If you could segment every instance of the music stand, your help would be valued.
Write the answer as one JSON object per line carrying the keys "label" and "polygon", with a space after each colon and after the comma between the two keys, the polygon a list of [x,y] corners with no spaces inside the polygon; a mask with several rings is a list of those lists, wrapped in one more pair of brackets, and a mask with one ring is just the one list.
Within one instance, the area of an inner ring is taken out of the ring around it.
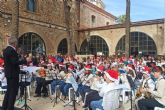
{"label": "music stand", "polygon": [[58,95],[58,91],[59,89],[57,88],[60,88],[56,86],[58,86],[57,83],[57,78],[58,80],[56,73],[55,75],[56,79],[55,82],[56,80],[55,91],[55,97],[56,98],[52,99],[51,103],[52,103],[54,102],[53,107],[54,107],[56,103],[57,105],[57,100],[59,99],[61,101],[65,103],[65,101],[61,99]]}
{"label": "music stand", "polygon": [[[70,89],[71,91],[68,92],[71,92],[70,94],[71,94],[71,101],[66,104],[66,105],[64,105],[64,107],[68,106],[69,104],[73,103],[73,110],[76,110],[76,103],[79,105],[80,105],[80,104],[76,102],[75,98],[76,94],[73,88]],[[72,91],[72,92],[71,92]],[[72,93],[72,94],[71,93]]]}
{"label": "music stand", "polygon": [[[25,95],[25,104],[20,108],[24,108],[25,106],[25,110],[32,110],[32,108],[30,108],[30,107],[27,103],[27,95],[26,91],[27,89],[25,85],[24,89]],[[25,83],[27,83],[27,79],[26,74],[29,72],[27,71],[21,71],[20,74],[25,76]],[[21,78],[21,80],[22,80],[22,79]]]}

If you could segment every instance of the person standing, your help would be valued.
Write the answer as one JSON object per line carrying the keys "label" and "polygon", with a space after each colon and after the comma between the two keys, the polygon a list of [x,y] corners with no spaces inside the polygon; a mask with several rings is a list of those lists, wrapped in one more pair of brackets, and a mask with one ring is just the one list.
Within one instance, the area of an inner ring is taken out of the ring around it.
{"label": "person standing", "polygon": [[7,80],[7,89],[6,93],[4,97],[3,104],[2,106],[3,110],[14,110],[14,105],[19,86],[19,77],[20,69],[19,65],[24,64],[26,64],[26,60],[24,60],[20,58],[19,58],[18,54],[16,50],[17,44],[17,38],[13,37],[9,37],[8,42],[9,45],[6,48],[3,52],[4,62],[4,68],[5,76]]}

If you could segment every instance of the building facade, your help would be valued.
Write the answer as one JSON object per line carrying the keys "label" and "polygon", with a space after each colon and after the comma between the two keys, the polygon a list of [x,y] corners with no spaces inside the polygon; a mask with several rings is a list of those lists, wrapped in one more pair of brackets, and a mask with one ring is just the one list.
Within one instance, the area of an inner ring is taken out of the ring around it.
{"label": "building facade", "polygon": [[[111,55],[119,52],[124,50],[123,46],[124,44],[124,38],[123,38],[125,31],[123,25],[119,25],[115,23],[116,17],[109,13],[104,10],[105,5],[103,4],[102,0],[19,0],[19,17],[18,34],[19,46],[27,52],[34,53],[58,54],[56,53],[69,54],[97,54],[99,51],[106,55]],[[146,22],[138,22],[131,26],[131,30],[134,41],[129,42],[136,45],[131,47],[131,52],[141,52],[141,51],[145,54],[153,54],[151,55],[159,54],[163,54],[165,51],[163,47],[164,45],[164,26],[162,20],[153,20],[148,23]],[[0,3],[0,49],[2,50],[7,44],[8,36],[12,35],[13,28],[14,24],[15,12],[12,10],[14,6],[13,0],[1,0]],[[141,43],[142,39],[147,39],[145,43]]]}

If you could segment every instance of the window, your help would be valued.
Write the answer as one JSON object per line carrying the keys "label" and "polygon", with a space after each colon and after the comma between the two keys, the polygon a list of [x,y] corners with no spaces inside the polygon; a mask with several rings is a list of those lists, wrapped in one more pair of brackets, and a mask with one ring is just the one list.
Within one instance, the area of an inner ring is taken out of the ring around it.
{"label": "window", "polygon": [[109,25],[109,22],[106,22],[106,25]]}
{"label": "window", "polygon": [[66,38],[64,39],[59,43],[57,53],[60,53],[64,55],[67,54],[68,50],[68,45],[67,47],[68,43],[67,45],[67,39]]}
{"label": "window", "polygon": [[[157,52],[155,43],[152,38],[144,33],[138,32],[133,32],[129,35],[131,35],[130,38],[130,52],[133,56],[133,53],[135,56],[135,53],[138,54],[138,52],[142,52],[143,55],[155,55]],[[121,53],[125,51],[125,36],[121,38],[118,43],[116,48],[116,52],[119,53],[119,52]]]}
{"label": "window", "polygon": [[92,23],[93,25],[96,21],[96,18],[93,14],[91,17]]}
{"label": "window", "polygon": [[89,41],[87,43],[87,39],[85,40],[84,41],[81,46],[80,50],[82,54],[92,54],[96,55],[98,53],[96,52],[101,52],[105,55],[109,55],[109,49],[107,44],[104,39],[98,36],[91,36]]}
{"label": "window", "polygon": [[34,33],[28,32],[30,33],[26,33],[22,35],[19,39],[19,45],[25,52],[34,54],[39,53],[39,54],[44,53],[45,53],[45,46],[44,42],[39,35],[38,35]]}
{"label": "window", "polygon": [[34,0],[27,0],[27,10],[33,12],[37,11],[36,10],[36,1]]}

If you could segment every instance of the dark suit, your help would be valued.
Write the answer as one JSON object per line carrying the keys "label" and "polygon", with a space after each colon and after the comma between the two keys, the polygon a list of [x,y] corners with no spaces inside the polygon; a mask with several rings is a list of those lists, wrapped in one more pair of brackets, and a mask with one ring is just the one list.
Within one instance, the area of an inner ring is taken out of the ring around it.
{"label": "dark suit", "polygon": [[23,61],[19,61],[19,59],[18,55],[16,51],[13,47],[9,46],[3,51],[4,63],[4,69],[5,75],[7,79],[7,91],[4,98],[3,105],[3,110],[14,110],[14,105],[19,86],[19,76],[20,70],[19,65],[24,63]]}

